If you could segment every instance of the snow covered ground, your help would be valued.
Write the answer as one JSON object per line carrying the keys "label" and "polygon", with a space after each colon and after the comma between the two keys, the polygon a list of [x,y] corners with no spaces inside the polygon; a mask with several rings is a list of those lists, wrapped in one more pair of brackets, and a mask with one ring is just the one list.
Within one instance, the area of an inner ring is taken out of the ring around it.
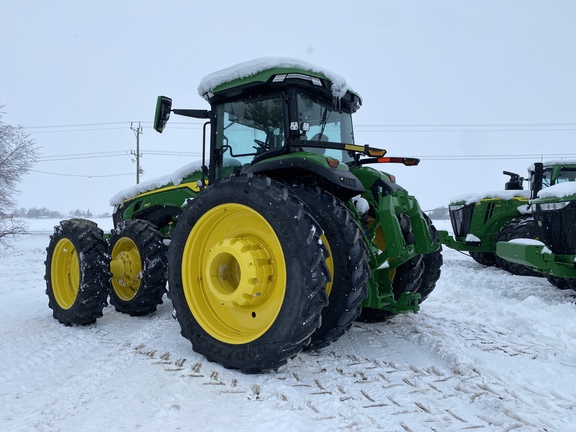
{"label": "snow covered ground", "polygon": [[[51,317],[43,279],[45,252],[50,230],[57,221],[30,221],[33,234],[19,236],[11,249],[0,251],[0,430],[5,431],[232,431],[462,431],[576,431],[576,318],[575,292],[558,290],[542,278],[514,276],[495,268],[483,268],[470,258],[445,248],[443,272],[436,289],[424,303],[420,313],[398,316],[386,324],[357,324],[339,341],[321,350],[301,354],[276,371],[260,375],[245,375],[209,362],[192,351],[190,343],[181,336],[168,299],[153,316],[130,318],[107,307],[97,324],[84,327],[64,327]],[[444,222],[436,222],[437,228],[449,228]],[[100,226],[110,228],[108,219]]]}

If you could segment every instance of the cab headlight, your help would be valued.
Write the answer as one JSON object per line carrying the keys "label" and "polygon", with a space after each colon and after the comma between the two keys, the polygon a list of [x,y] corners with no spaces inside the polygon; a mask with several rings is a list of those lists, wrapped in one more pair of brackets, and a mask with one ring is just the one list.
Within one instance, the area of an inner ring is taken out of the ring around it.
{"label": "cab headlight", "polygon": [[543,203],[539,204],[540,210],[543,211],[555,211],[560,210],[564,208],[569,205],[570,202],[556,202],[552,203]]}

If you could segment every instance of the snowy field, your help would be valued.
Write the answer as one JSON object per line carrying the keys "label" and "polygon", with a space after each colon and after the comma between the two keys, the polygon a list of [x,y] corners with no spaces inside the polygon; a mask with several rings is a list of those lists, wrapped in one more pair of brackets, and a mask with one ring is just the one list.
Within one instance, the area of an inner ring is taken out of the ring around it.
{"label": "snowy field", "polygon": [[[43,281],[45,252],[53,221],[30,221],[31,234],[18,237],[11,249],[0,251],[0,431],[24,431],[281,431],[576,431],[576,312],[574,291],[560,291],[541,278],[514,276],[494,268],[483,268],[467,256],[445,248],[441,280],[418,314],[401,315],[382,325],[357,323],[341,340],[321,350],[301,354],[276,371],[260,375],[245,375],[209,362],[192,351],[190,343],[179,334],[179,325],[172,317],[169,299],[152,316],[132,318],[107,307],[97,324],[84,327],[63,327],[51,315]],[[438,229],[449,228],[445,222],[436,222]],[[110,228],[108,219],[100,226]]]}

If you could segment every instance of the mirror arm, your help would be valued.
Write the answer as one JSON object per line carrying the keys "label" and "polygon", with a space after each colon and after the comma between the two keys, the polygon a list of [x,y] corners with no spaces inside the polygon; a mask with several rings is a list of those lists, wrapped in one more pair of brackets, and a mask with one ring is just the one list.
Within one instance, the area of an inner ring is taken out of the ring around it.
{"label": "mirror arm", "polygon": [[174,114],[195,118],[206,119],[210,118],[210,113],[208,110],[188,109],[173,109]]}

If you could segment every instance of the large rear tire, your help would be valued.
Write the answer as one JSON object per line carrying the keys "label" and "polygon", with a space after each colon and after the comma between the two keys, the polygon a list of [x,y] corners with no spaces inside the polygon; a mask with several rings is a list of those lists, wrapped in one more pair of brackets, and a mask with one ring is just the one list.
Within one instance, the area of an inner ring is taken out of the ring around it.
{"label": "large rear tire", "polygon": [[320,326],[322,308],[327,304],[326,287],[329,277],[326,261],[327,252],[321,241],[322,231],[301,201],[284,186],[268,178],[250,175],[221,181],[209,187],[190,203],[179,219],[169,250],[169,281],[171,296],[183,336],[191,341],[194,350],[228,368],[237,368],[246,373],[256,373],[278,367],[302,350],[310,341],[312,333]]}
{"label": "large rear tire", "polygon": [[290,188],[307,206],[316,220],[320,225],[324,232],[322,239],[328,249],[330,256],[327,262],[332,281],[327,284],[327,292],[329,299],[329,305],[322,310],[322,326],[312,334],[311,344],[306,349],[319,349],[340,338],[351,326],[362,310],[362,302],[367,294],[367,282],[370,271],[367,251],[359,228],[349,211],[343,203],[331,194],[317,187],[301,185],[295,185]]}
{"label": "large rear tire", "polygon": [[[515,239],[523,238],[530,239],[538,239],[538,234],[537,229],[533,216],[523,217],[515,218],[511,220],[501,228],[496,237],[496,243],[501,241],[506,242]],[[527,266],[520,264],[510,262],[502,258],[495,254],[495,258],[498,265],[503,269],[513,274],[523,276],[534,276],[541,277],[545,275]]]}
{"label": "large rear tire", "polygon": [[103,237],[103,233],[94,222],[81,219],[62,220],[50,239],[45,266],[46,293],[49,299],[49,306],[53,311],[53,317],[66,326],[79,325],[87,325],[95,322],[97,318],[102,317],[108,294],[107,287],[110,274],[108,267],[107,245]]}
{"label": "large rear tire", "polygon": [[146,315],[156,311],[158,305],[163,303],[162,298],[166,291],[167,275],[167,266],[166,247],[163,242],[164,238],[154,225],[144,220],[128,220],[121,223],[112,231],[109,244],[110,266],[113,275],[111,279],[110,302],[120,312],[135,316]]}

